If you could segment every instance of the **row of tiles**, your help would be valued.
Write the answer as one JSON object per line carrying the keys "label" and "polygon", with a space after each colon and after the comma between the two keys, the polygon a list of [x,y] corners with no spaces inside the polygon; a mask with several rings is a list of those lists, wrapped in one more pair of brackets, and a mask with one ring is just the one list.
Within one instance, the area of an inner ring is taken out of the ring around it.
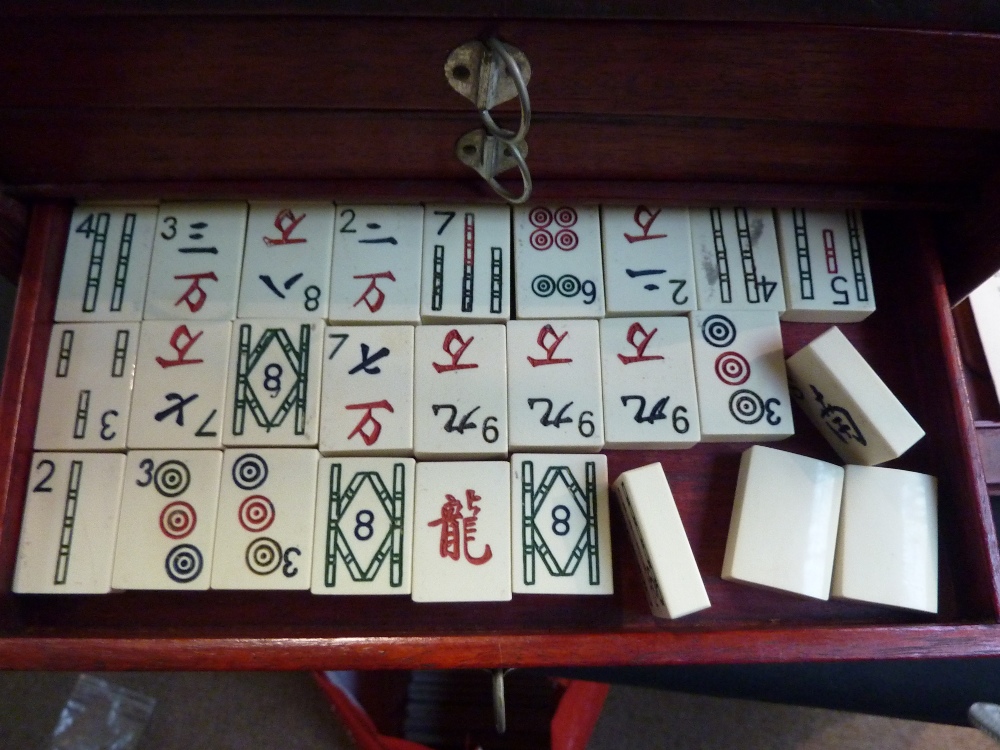
{"label": "row of tiles", "polygon": [[[516,320],[503,325],[327,327],[308,321],[218,321],[192,326],[170,322],[57,324],[51,338],[35,438],[36,450],[105,450],[239,446],[316,446],[326,455],[415,455],[421,458],[503,458],[515,450],[597,451],[606,448],[687,448],[700,441],[756,441],[781,439],[794,433],[780,323],[774,312],[694,313],[681,317],[538,321]],[[832,328],[788,360],[798,381],[791,392],[845,460],[866,464],[882,463],[904,451],[924,433],[837,328]]]}
{"label": "row of tiles", "polygon": [[[257,451],[134,451],[127,453],[36,453],[33,458],[14,581],[15,593],[107,593],[113,590],[309,590],[316,594],[411,595],[416,602],[507,601],[514,594],[612,594],[613,586],[606,457],[598,455],[516,454],[510,462],[418,463],[406,458],[323,458],[313,449],[266,449]],[[936,480],[926,475],[878,467],[840,466],[756,445],[743,454],[721,577],[822,599],[833,596],[934,612],[937,607]],[[710,607],[704,581],[660,463],[621,473],[615,484],[654,616],[676,618]]]}
{"label": "row of tiles", "polygon": [[239,203],[164,203],[158,206],[82,205],[72,218],[56,312],[56,321],[221,320],[240,318],[316,317],[338,323],[502,322],[511,318],[596,318],[626,315],[676,314],[696,310],[772,310],[793,321],[854,322],[875,310],[866,242],[859,215],[853,211],[830,212],[736,208],[687,209],[593,206],[508,206],[440,205],[379,206],[314,203]]}
{"label": "row of tiles", "polygon": [[252,451],[131,451],[127,453],[34,453],[13,588],[18,593],[106,593],[112,590],[225,589],[309,590],[319,594],[409,594],[416,601],[505,601],[514,593],[609,594],[613,592],[606,457],[599,455],[515,455],[511,462],[418,463],[408,458],[323,458],[313,449],[264,449]]}
{"label": "row of tiles", "polygon": [[513,450],[597,451],[603,448],[687,448],[701,440],[763,440],[787,437],[793,432],[779,320],[774,312],[696,313],[683,317],[535,321],[517,320],[505,324],[339,327],[304,321],[221,321],[190,325],[171,322],[60,324],[52,332],[35,438],[36,450],[105,450],[239,446],[317,446],[325,454],[415,455],[422,458],[504,458]]}

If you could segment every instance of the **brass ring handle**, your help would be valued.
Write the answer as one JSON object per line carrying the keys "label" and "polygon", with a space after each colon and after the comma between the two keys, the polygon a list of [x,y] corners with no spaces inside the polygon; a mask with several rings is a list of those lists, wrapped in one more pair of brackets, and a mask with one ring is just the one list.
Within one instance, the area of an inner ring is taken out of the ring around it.
{"label": "brass ring handle", "polygon": [[487,132],[501,140],[509,142],[519,142],[524,140],[530,127],[531,115],[531,105],[527,87],[519,67],[505,45],[493,36],[486,42],[489,48],[503,63],[516,88],[521,111],[519,128],[516,132],[508,130],[497,125],[488,109],[480,109],[480,115]]}

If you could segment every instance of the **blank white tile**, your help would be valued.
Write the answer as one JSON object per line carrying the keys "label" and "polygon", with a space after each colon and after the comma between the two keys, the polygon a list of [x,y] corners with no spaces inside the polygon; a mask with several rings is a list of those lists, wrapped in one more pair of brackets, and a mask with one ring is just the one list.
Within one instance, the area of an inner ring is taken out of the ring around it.
{"label": "blank white tile", "polygon": [[314,317],[322,320],[327,313],[335,210],[331,203],[255,202],[250,205],[243,259],[238,308],[239,318]]}
{"label": "blank white tile", "polygon": [[234,323],[231,341],[223,443],[228,446],[316,446],[318,439],[324,325],[316,321],[278,319],[274,320],[239,320]]}
{"label": "blank white tile", "polygon": [[414,326],[386,325],[382,326],[331,326],[326,328],[326,353],[324,361],[319,448],[323,454],[349,455],[407,455],[413,452],[413,380]]}
{"label": "blank white tile", "polygon": [[846,470],[832,590],[833,596],[936,613],[938,609],[938,550],[937,479],[930,475],[887,468],[847,465]]}
{"label": "blank white tile", "polygon": [[232,324],[226,320],[185,323],[174,321],[145,321],[141,326],[129,423],[128,448],[220,448],[222,444],[222,425],[229,365],[230,340]]}
{"label": "blank white tile", "polygon": [[844,468],[818,460],[762,446],[753,446],[743,452],[722,573],[723,579],[755,584],[825,600],[829,599],[844,478]]}
{"label": "blank white tile", "polygon": [[37,450],[120,450],[125,449],[140,327],[138,323],[80,323],[53,325],[50,339],[34,445]]}
{"label": "blank white tile", "polygon": [[548,321],[516,320],[507,323],[508,406],[511,450],[560,450],[599,451],[604,442],[599,333],[598,322],[589,320],[552,320]]}
{"label": "blank white tile", "polygon": [[600,323],[604,415],[606,447],[624,449],[655,448],[687,448],[698,442],[701,436],[698,402],[692,359],[691,336],[687,319],[683,317],[607,318]]}
{"label": "blank white tile", "polygon": [[412,596],[415,602],[510,601],[512,597],[511,567],[510,463],[498,462],[447,462],[418,464],[414,526]]}
{"label": "blank white tile", "polygon": [[317,473],[319,454],[315,449],[291,449],[265,448],[252,450],[228,449],[224,452],[217,519],[211,585],[212,589],[306,589],[310,588],[315,511]]}
{"label": "blank white tile", "polygon": [[845,462],[867,465],[879,464],[900,456],[924,435],[924,431],[838,328],[832,327],[787,360],[793,394],[798,404]]}
{"label": "blank white tile", "polygon": [[517,593],[544,594],[613,594],[612,557],[609,521],[607,458],[603,455],[535,454],[515,453],[511,458],[511,492],[513,591]]}
{"label": "blank white tile", "polygon": [[508,446],[508,423],[505,325],[426,325],[417,327],[415,333],[414,380],[414,453],[419,458],[506,458]]}
{"label": "blank white tile", "polygon": [[143,319],[164,320],[230,320],[236,316],[248,208],[243,202],[194,202],[190,203],[162,203],[159,210]]}
{"label": "blank white tile", "polygon": [[781,312],[785,311],[785,296],[774,221],[771,209],[758,209],[739,207],[716,207],[708,209],[691,209],[691,223],[698,302],[700,310],[770,310]]}
{"label": "blank white tile", "polygon": [[447,205],[427,205],[424,216],[421,316],[425,322],[504,322],[510,318],[511,278],[511,242],[510,209],[505,206]]}
{"label": "blank white tile", "polygon": [[117,538],[113,579],[113,589],[172,589],[207,590],[210,583],[222,457],[221,451],[199,450],[155,450],[128,452]]}
{"label": "blank white tile", "polygon": [[331,322],[372,324],[389,323],[419,323],[423,229],[423,206],[342,205],[337,208],[328,318]]}
{"label": "blank white tile", "polygon": [[407,458],[323,458],[319,463],[311,592],[318,594],[354,594],[375,595],[410,594],[415,490],[415,460]]}
{"label": "blank white tile", "polygon": [[697,296],[694,278],[693,257],[689,209],[637,206],[601,206],[601,215],[607,316],[675,314],[697,309]]}
{"label": "blank white tile", "polygon": [[859,322],[875,311],[875,302],[865,235],[860,213],[850,209],[843,211],[824,211],[800,209],[779,209],[777,213],[778,240],[783,270],[787,309],[781,318],[786,321],[840,323]]}
{"label": "blank white tile", "polygon": [[777,313],[762,311],[735,311],[725,313],[697,312],[690,315],[696,381],[698,392],[702,439],[708,442],[777,440],[790,436],[794,431],[789,398],[780,325]]}
{"label": "blank white tile", "polygon": [[652,612],[656,617],[674,619],[705,609],[711,605],[686,532],[661,464],[655,463],[621,473],[613,485],[617,494],[644,580],[647,596]]}
{"label": "blank white tile", "polygon": [[599,211],[597,206],[537,206],[517,206],[514,211],[514,254],[516,285],[515,292],[517,318],[603,318],[605,313],[604,278],[602,258]]}
{"label": "blank white tile", "polygon": [[113,561],[126,455],[113,453],[36,453],[32,457],[12,591],[19,593],[108,593],[111,589]]}
{"label": "blank white tile", "polygon": [[138,321],[142,319],[157,212],[156,206],[127,205],[80,205],[74,211],[71,220],[55,314],[56,322]]}

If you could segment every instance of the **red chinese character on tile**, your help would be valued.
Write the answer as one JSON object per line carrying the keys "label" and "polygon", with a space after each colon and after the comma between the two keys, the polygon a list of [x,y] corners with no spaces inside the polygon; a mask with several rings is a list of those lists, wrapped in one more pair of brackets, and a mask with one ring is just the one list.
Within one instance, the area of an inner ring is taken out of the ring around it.
{"label": "red chinese character on tile", "polygon": [[[381,308],[385,299],[385,293],[377,286],[377,279],[387,279],[394,282],[397,281],[391,271],[373,273],[353,276],[354,279],[369,279],[369,284],[365,291],[356,301],[351,307],[355,307],[363,301],[372,313],[378,312]],[[374,292],[374,301],[368,297]]]}
{"label": "red chinese character on tile", "polygon": [[[173,332],[169,341],[169,345],[177,352],[177,359],[173,360],[169,360],[159,356],[155,357],[155,361],[163,368],[201,363],[205,360],[201,359],[185,359],[188,352],[199,338],[203,335],[203,331],[199,331],[196,335],[192,335],[186,325],[180,325]],[[181,343],[182,336],[184,341]]]}
{"label": "red chinese character on tile", "polygon": [[[646,332],[639,322],[634,322],[630,326],[627,332],[626,339],[635,350],[637,354],[629,356],[619,353],[617,355],[621,362],[626,365],[639,362],[664,359],[663,355],[645,355],[646,348],[658,329],[654,328],[650,332]],[[637,343],[636,338],[641,336],[641,340]]]}
{"label": "red chinese character on tile", "polygon": [[636,242],[668,237],[667,234],[650,234],[652,225],[660,213],[662,209],[658,209],[654,212],[644,206],[638,206],[634,212],[633,221],[643,230],[641,235],[632,235],[624,233],[625,239],[631,244]]}
{"label": "red chinese character on tile", "polygon": [[346,405],[345,408],[349,410],[359,410],[364,409],[365,413],[354,429],[348,436],[348,441],[356,435],[361,437],[366,446],[370,446],[377,442],[383,425],[371,414],[374,409],[384,409],[393,414],[394,410],[389,400],[380,401]]}
{"label": "red chinese character on tile", "polygon": [[532,367],[555,364],[570,363],[574,360],[570,358],[555,358],[555,352],[562,342],[568,336],[569,330],[560,335],[557,334],[551,324],[546,324],[540,330],[537,337],[536,342],[546,353],[545,358],[537,358],[529,356],[527,358]]}
{"label": "red chinese character on tile", "polygon": [[274,226],[280,233],[280,238],[271,238],[264,235],[263,240],[266,246],[273,246],[304,243],[308,240],[304,238],[292,238],[291,235],[295,230],[301,221],[306,217],[305,213],[297,217],[293,213],[290,209],[285,208],[280,210],[277,214],[274,222]]}
{"label": "red chinese character on tile", "polygon": [[178,280],[190,280],[191,284],[188,288],[175,303],[175,307],[184,302],[192,313],[198,312],[202,307],[207,298],[207,293],[201,288],[200,284],[201,280],[206,279],[218,282],[218,278],[214,272],[202,273],[179,275],[173,277]]}
{"label": "red chinese character on tile", "polygon": [[469,550],[470,543],[475,541],[477,518],[481,511],[477,504],[483,499],[471,489],[466,489],[466,508],[472,515],[463,515],[463,505],[454,495],[446,494],[446,500],[441,509],[441,517],[426,524],[431,527],[441,526],[441,535],[439,549],[440,556],[458,560],[464,555],[466,561],[474,565],[483,565],[492,558],[492,551],[489,544],[485,545],[481,555],[473,556]]}
{"label": "red chinese character on tile", "polygon": [[[458,370],[478,368],[478,363],[470,363],[460,364],[459,361],[468,347],[474,341],[474,336],[470,336],[467,340],[462,338],[457,329],[451,329],[446,335],[442,344],[442,349],[448,354],[451,359],[451,364],[431,363],[435,370],[439,373]],[[457,344],[457,348],[452,347]]]}

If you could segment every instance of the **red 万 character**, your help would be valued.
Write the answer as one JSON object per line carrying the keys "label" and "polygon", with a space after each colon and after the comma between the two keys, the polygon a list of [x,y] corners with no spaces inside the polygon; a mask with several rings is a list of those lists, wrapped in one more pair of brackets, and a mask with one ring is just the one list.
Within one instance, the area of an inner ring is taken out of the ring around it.
{"label": "red \u4e07 character", "polygon": [[[377,286],[377,279],[385,278],[393,282],[397,281],[391,271],[377,273],[358,275],[352,277],[355,279],[369,279],[369,284],[365,291],[356,301],[351,307],[355,307],[363,301],[372,313],[378,312],[381,308],[385,299],[385,293]],[[375,296],[373,301],[368,297],[374,292]]]}
{"label": "red \u4e07 character", "polygon": [[366,446],[370,446],[377,442],[381,433],[382,425],[372,414],[373,409],[384,409],[393,414],[394,410],[389,400],[346,405],[345,408],[349,410],[365,410],[363,417],[348,436],[348,441],[356,435],[360,436]]}
{"label": "red \u4e07 character", "polygon": [[[637,354],[628,356],[620,353],[617,355],[621,362],[626,365],[639,362],[664,359],[663,355],[645,355],[645,351],[649,343],[658,330],[656,327],[647,333],[639,322],[635,322],[630,325],[626,335],[626,340],[635,350]],[[637,336],[642,340],[636,341]]]}
{"label": "red \u4e07 character", "polygon": [[570,358],[555,358],[555,352],[562,342],[568,335],[570,331],[566,331],[560,335],[557,334],[551,324],[546,324],[541,328],[537,337],[536,342],[546,353],[545,358],[537,358],[529,356],[527,358],[532,367],[555,364],[570,363],[574,360]]}
{"label": "red \u4e07 character", "polygon": [[200,283],[203,279],[213,280],[217,282],[218,278],[214,272],[202,273],[179,275],[173,277],[178,280],[190,280],[191,284],[188,288],[175,303],[175,307],[184,302],[192,313],[198,312],[202,307],[207,299],[207,293],[201,288]]}

